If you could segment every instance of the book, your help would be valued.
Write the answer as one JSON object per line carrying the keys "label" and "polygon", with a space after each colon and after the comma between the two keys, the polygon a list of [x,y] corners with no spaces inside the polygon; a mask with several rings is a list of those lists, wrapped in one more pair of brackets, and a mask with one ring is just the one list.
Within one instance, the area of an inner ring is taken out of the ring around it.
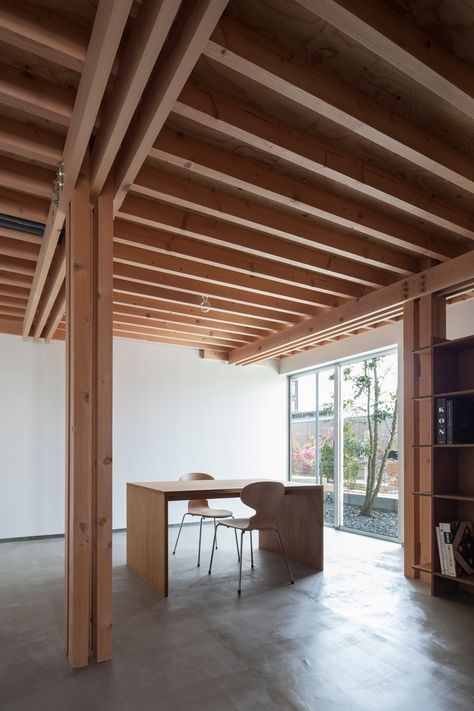
{"label": "book", "polygon": [[455,577],[459,577],[474,573],[474,534],[472,522],[467,522],[453,521],[451,522],[440,522],[439,527],[446,572],[445,574]]}
{"label": "book", "polygon": [[435,404],[435,411],[436,433],[436,444],[447,444],[447,405],[446,398],[437,398]]}
{"label": "book", "polygon": [[438,549],[441,573],[446,574],[445,557],[441,531],[439,524],[436,528],[436,534],[438,546]]}

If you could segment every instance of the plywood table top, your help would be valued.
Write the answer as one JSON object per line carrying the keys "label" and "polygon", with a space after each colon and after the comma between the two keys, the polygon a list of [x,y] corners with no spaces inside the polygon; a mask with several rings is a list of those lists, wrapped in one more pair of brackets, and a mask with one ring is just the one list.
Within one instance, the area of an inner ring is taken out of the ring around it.
{"label": "plywood table top", "polygon": [[[208,497],[220,497],[239,496],[243,488],[247,485],[251,483],[263,481],[271,481],[268,479],[241,479],[217,480],[168,481],[148,482],[128,482],[127,487],[137,487],[150,490],[163,495],[170,500],[175,499],[188,498],[198,494],[204,494]],[[282,481],[288,492],[306,489],[311,490],[322,488],[321,485],[300,483],[287,481]]]}

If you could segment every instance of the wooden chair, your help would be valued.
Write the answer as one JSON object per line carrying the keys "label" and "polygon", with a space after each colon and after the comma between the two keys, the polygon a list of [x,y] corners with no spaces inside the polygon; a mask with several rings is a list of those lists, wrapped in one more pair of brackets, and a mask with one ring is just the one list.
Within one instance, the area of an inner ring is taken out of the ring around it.
{"label": "wooden chair", "polygon": [[[216,534],[216,520],[219,519],[234,517],[232,511],[224,509],[217,509],[209,507],[209,502],[205,499],[200,500],[192,500],[188,501],[188,511],[183,515],[178,534],[173,551],[173,555],[175,554],[185,517],[188,516],[196,516],[201,518],[200,523],[199,537],[198,556],[197,566],[200,566],[202,531],[202,523],[205,518],[214,519],[214,544],[217,549]],[[213,476],[206,473],[194,472],[185,474],[180,477],[180,481],[199,480],[214,480]],[[237,535],[237,531],[235,531],[235,538],[238,556],[239,556],[239,551]]]}
{"label": "wooden chair", "polygon": [[238,594],[241,594],[242,559],[243,549],[243,534],[248,531],[250,535],[251,559],[251,567],[254,568],[252,537],[252,530],[265,531],[273,531],[277,536],[286,565],[291,584],[294,583],[288,560],[278,527],[278,518],[279,510],[285,491],[284,485],[280,482],[264,481],[249,484],[241,490],[241,500],[248,506],[255,510],[255,514],[250,518],[225,521],[219,521],[215,526],[214,540],[209,569],[211,575],[217,529],[221,525],[241,531],[239,562],[239,577]]}

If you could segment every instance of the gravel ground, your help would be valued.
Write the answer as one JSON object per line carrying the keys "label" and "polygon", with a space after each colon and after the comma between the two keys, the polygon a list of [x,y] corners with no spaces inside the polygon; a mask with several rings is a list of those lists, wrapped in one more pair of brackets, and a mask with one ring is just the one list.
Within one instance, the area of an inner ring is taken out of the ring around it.
{"label": "gravel ground", "polygon": [[[393,538],[398,540],[398,515],[393,512],[374,510],[371,517],[362,516],[359,514],[360,508],[354,505],[344,504],[344,527],[351,529]],[[324,521],[326,525],[334,526],[334,503],[332,497],[328,496],[325,500],[324,505]]]}

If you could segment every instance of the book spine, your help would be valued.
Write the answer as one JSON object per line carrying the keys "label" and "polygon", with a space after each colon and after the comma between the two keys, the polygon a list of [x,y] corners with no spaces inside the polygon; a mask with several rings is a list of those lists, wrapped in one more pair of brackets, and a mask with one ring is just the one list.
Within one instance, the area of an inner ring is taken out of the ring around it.
{"label": "book spine", "polygon": [[446,574],[446,570],[445,566],[444,555],[442,540],[442,536],[439,524],[436,528],[436,533],[438,548],[439,557],[440,565],[440,569],[442,574]]}
{"label": "book spine", "polygon": [[446,444],[453,444],[454,440],[454,405],[452,399],[448,399],[446,402]]}
{"label": "book spine", "polygon": [[450,523],[439,523],[440,529],[442,535],[443,547],[445,556],[447,575],[457,577],[453,546],[452,541],[451,527]]}
{"label": "book spine", "polygon": [[446,402],[446,398],[437,398],[435,405],[436,438],[436,444],[447,444],[447,419]]}

